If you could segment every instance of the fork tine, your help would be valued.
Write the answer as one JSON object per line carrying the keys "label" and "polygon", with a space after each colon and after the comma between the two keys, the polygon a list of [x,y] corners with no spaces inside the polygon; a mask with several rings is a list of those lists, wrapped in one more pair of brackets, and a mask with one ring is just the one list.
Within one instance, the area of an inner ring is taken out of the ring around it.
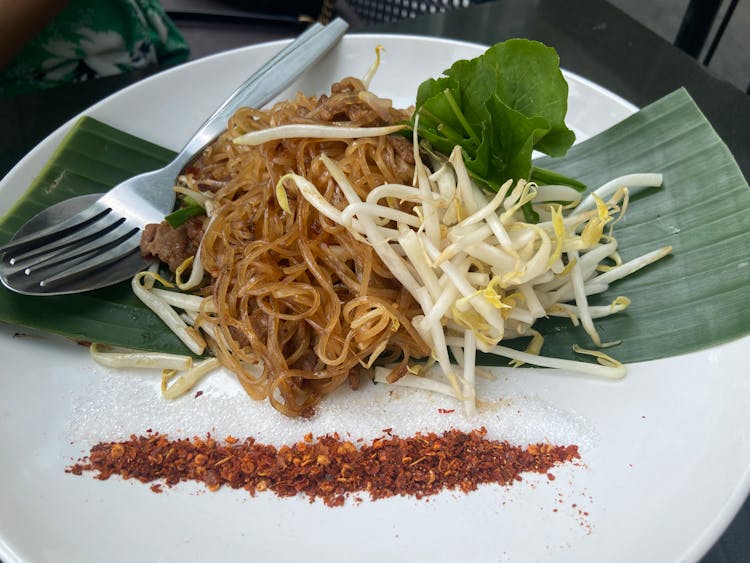
{"label": "fork tine", "polygon": [[87,243],[71,247],[61,252],[55,252],[47,255],[42,259],[31,264],[27,264],[24,270],[26,276],[41,270],[49,270],[64,264],[69,267],[81,259],[90,259],[92,254],[96,255],[115,247],[123,243],[138,233],[140,229],[126,223],[121,222],[100,236],[98,235]]}
{"label": "fork tine", "polygon": [[128,240],[98,255],[94,258],[89,260],[85,260],[55,274],[43,277],[39,282],[39,286],[47,288],[66,282],[72,279],[89,273],[119,261],[135,253],[140,251],[139,241],[130,237]]}
{"label": "fork tine", "polygon": [[61,236],[65,236],[98,220],[110,212],[110,209],[94,205],[85,209],[57,225],[37,231],[30,235],[12,240],[4,245],[0,246],[0,253],[7,253],[24,248],[31,249],[41,246]]}
{"label": "fork tine", "polygon": [[68,235],[38,247],[32,248],[14,256],[12,251],[8,252],[9,263],[20,268],[30,263],[34,264],[58,255],[62,252],[79,247],[108,233],[123,223],[125,219],[108,212],[106,215],[101,215],[81,229],[74,231]]}

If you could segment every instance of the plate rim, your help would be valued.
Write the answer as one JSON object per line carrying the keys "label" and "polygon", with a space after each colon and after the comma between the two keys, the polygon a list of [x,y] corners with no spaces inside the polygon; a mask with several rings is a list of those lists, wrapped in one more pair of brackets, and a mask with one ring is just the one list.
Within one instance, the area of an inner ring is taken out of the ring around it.
{"label": "plate rim", "polygon": [[[165,69],[109,94],[100,100],[84,109],[61,124],[42,139],[11,168],[0,181],[0,195],[6,183],[38,153],[43,150],[50,141],[59,135],[63,135],[69,131],[79,118],[109,103],[113,99],[141,86],[145,83],[149,83],[160,80],[174,73],[184,72],[186,68],[210,63],[215,60],[236,54],[257,49],[287,45],[293,39],[279,39],[231,49],[201,57],[173,67]],[[355,33],[346,33],[345,38],[379,39],[385,37],[409,41],[417,41],[427,43],[438,43],[478,49],[488,49],[488,45],[469,41],[440,37],[433,37],[425,35],[411,35],[400,33]],[[632,113],[637,112],[639,108],[618,94],[577,73],[561,67],[563,74],[583,84],[618,103]]]}
{"label": "plate rim", "polygon": [[[157,73],[110,94],[75,115],[57,127],[42,139],[9,170],[0,182],[0,198],[5,190],[5,186],[34,158],[37,153],[44,150],[57,138],[66,134],[81,116],[91,112],[108,103],[115,97],[123,95],[132,90],[140,87],[146,82],[163,80],[166,75],[185,71],[186,67],[199,64],[207,64],[234,53],[285,45],[292,39],[279,39],[236,48],[202,57]],[[750,492],[750,465],[747,465],[740,481],[736,483],[726,502],[701,534],[685,550],[682,557],[686,559],[696,559],[704,555],[719,538],[735,517],[745,502]],[[487,45],[468,41],[423,35],[412,35],[397,33],[349,33],[345,37],[368,39],[392,38],[429,43],[439,43],[481,49],[486,49]],[[633,112],[639,110],[636,106],[617,94],[577,73],[563,69],[566,76],[578,81],[616,101]],[[0,533],[0,555],[8,561],[19,561],[2,533]]]}

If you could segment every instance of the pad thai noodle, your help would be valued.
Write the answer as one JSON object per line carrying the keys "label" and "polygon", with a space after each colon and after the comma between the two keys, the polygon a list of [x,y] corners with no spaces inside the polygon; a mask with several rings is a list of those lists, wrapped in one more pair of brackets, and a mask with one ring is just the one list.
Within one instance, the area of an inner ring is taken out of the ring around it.
{"label": "pad thai noodle", "polygon": [[301,415],[343,382],[358,386],[359,366],[371,366],[375,360],[401,362],[405,371],[408,358],[429,356],[429,348],[408,320],[422,310],[379,259],[371,247],[344,227],[329,220],[303,198],[290,195],[286,212],[276,199],[275,188],[280,179],[291,171],[308,179],[332,205],[342,205],[347,201],[319,157],[325,154],[354,181],[352,185],[362,198],[379,185],[410,183],[414,173],[413,147],[405,137],[395,135],[352,139],[295,138],[272,141],[256,146],[239,145],[232,140],[246,133],[289,124],[376,127],[408,120],[410,113],[393,109],[388,102],[369,94],[360,80],[350,78],[333,85],[330,96],[308,97],[300,95],[269,110],[241,109],[230,121],[227,132],[211,145],[181,179],[187,189],[210,194],[211,218],[195,218],[182,227],[187,243],[177,252],[166,242],[171,226],[149,226],[141,247],[171,265],[174,270],[201,245],[200,259],[208,280],[198,293],[212,296],[213,309],[202,308],[193,325],[211,334],[211,352],[237,376],[248,393],[255,399],[268,398],[276,408],[288,415]]}
{"label": "pad thai noodle", "polygon": [[[660,174],[638,173],[612,180],[582,199],[573,187],[514,178],[488,190],[474,179],[460,146],[443,155],[419,139],[419,111],[393,109],[391,102],[367,90],[377,62],[363,80],[348,77],[332,85],[330,94],[309,97],[302,94],[267,109],[240,109],[229,121],[227,130],[185,170],[174,189],[180,194],[179,208],[160,225],[147,225],[141,243],[142,254],[159,258],[174,274],[171,281],[155,267],[135,276],[132,289],[201,360],[90,347],[95,360],[108,365],[162,367],[162,391],[168,399],[184,394],[207,373],[222,365],[234,373],[251,398],[268,401],[288,416],[310,416],[321,399],[345,383],[356,389],[363,373],[373,380],[444,393],[462,402],[469,415],[476,409],[475,376],[486,374],[474,364],[477,351],[503,356],[515,365],[530,364],[620,379],[626,367],[602,351],[613,342],[602,342],[593,320],[622,311],[630,301],[620,296],[608,305],[589,306],[588,297],[606,291],[610,284],[670,254],[671,247],[659,248],[627,262],[621,260],[612,227],[625,214],[632,191],[661,184]],[[541,356],[543,336],[533,328],[537,318],[564,316],[587,333],[595,349],[575,349],[596,361],[575,361]],[[504,339],[531,338],[524,351],[504,346]]]}

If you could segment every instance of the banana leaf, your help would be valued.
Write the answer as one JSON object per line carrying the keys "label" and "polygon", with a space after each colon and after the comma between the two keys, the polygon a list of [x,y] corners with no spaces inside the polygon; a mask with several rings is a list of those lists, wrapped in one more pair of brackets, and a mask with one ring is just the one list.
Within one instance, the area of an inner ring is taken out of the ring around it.
{"label": "banana leaf", "polygon": [[[48,206],[73,196],[103,192],[130,176],[162,166],[174,156],[173,152],[115,129],[88,117],[83,117],[72,129],[24,195],[0,220],[0,243],[6,242],[23,223],[35,214]],[[36,297],[17,294],[0,285],[0,320],[24,327],[59,334],[78,341],[92,341],[141,349],[166,351],[176,353],[188,353],[187,349],[133,294],[129,282],[78,295]]]}
{"label": "banana leaf", "polygon": [[[563,159],[541,159],[537,164],[578,179],[594,188],[620,175],[635,172],[661,172],[664,178],[662,188],[648,190],[633,197],[625,217],[613,228],[624,261],[665,245],[673,246],[672,255],[612,285],[607,292],[590,301],[595,304],[608,304],[618,295],[627,296],[633,302],[624,312],[595,322],[603,342],[621,340],[621,344],[606,351],[621,361],[630,362],[668,357],[720,344],[750,333],[750,201],[750,189],[730,151],[684,89],[680,89],[654,103],[600,134],[572,148]],[[543,354],[573,357],[572,344],[591,347],[591,343],[582,330],[570,330],[567,319],[551,318],[539,323],[539,328],[546,336]]]}
{"label": "banana leaf", "polygon": [[[615,232],[624,261],[663,245],[673,245],[673,255],[615,284],[607,292],[592,299],[595,304],[607,304],[620,294],[632,299],[628,310],[595,323],[604,341],[622,341],[606,351],[624,363],[677,355],[728,341],[750,333],[750,315],[745,305],[750,302],[750,190],[731,154],[684,89],[677,91],[654,103],[606,131],[573,147],[563,159],[540,159],[538,165],[578,179],[593,188],[619,175],[635,172],[661,172],[664,176],[664,188],[648,190],[632,198],[626,217],[616,225]],[[4,240],[35,211],[68,196],[104,190],[128,175],[153,167],[168,159],[171,153],[85,117],[66,139],[45,170],[14,209],[0,221],[0,240]],[[60,334],[79,340],[96,341],[135,348],[185,353],[183,346],[131,295],[128,283],[88,294],[63,297],[26,297],[0,289],[0,320]],[[572,344],[593,347],[583,329],[572,327],[567,319],[549,318],[535,325],[545,337],[544,355],[575,359]],[[482,364],[498,363],[497,357],[481,357]]]}

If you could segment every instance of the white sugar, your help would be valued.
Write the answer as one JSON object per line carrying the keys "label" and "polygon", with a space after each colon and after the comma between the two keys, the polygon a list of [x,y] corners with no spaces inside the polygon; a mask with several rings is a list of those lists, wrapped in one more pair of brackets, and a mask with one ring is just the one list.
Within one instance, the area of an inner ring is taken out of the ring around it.
{"label": "white sugar", "polygon": [[211,435],[220,440],[230,435],[238,438],[253,437],[262,442],[279,444],[299,441],[308,433],[318,436],[335,432],[353,440],[371,440],[382,435],[387,428],[395,435],[406,436],[421,432],[439,432],[452,428],[463,430],[486,427],[489,438],[504,440],[517,444],[544,442],[563,445],[576,444],[585,451],[591,444],[594,434],[583,418],[552,405],[533,393],[519,391],[520,376],[499,377],[495,382],[478,380],[479,412],[471,418],[464,416],[457,401],[427,392],[364,382],[358,391],[352,391],[345,385],[322,402],[311,419],[291,419],[274,410],[267,401],[255,401],[248,397],[231,373],[222,371],[208,376],[188,394],[175,401],[167,401],[160,396],[160,378],[157,372],[116,370],[92,366],[85,388],[77,388],[72,397],[73,411],[69,431],[70,439],[82,447],[101,441],[126,439],[132,434],[141,435],[149,431],[167,434],[174,438]]}

